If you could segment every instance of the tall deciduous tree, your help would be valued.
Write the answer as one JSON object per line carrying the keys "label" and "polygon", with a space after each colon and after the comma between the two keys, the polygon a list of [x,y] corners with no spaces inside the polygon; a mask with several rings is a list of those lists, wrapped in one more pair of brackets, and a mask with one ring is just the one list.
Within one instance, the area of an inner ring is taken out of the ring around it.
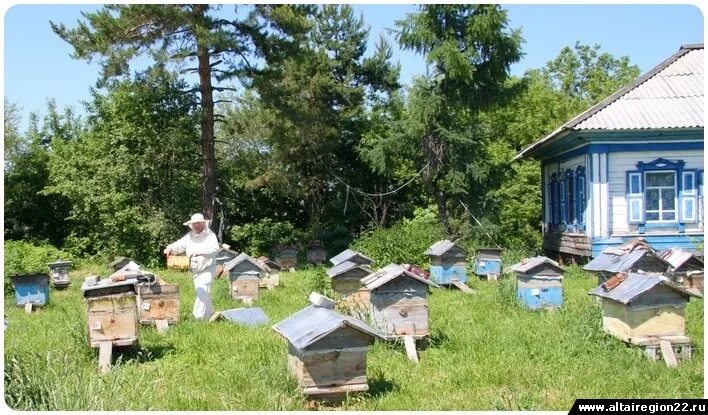
{"label": "tall deciduous tree", "polygon": [[407,124],[401,131],[417,143],[420,164],[428,165],[422,176],[428,192],[437,205],[440,223],[447,234],[451,232],[448,219],[448,199],[450,195],[462,195],[466,193],[467,177],[481,174],[476,164],[475,149],[483,147],[476,142],[477,131],[474,120],[479,112],[498,102],[507,94],[505,82],[508,78],[510,65],[520,59],[522,40],[519,31],[509,29],[506,12],[497,5],[423,5],[419,12],[410,14],[404,19],[396,22],[398,29],[398,41],[403,48],[424,54],[431,71],[430,76],[415,83],[410,93]]}
{"label": "tall deciduous tree", "polygon": [[172,61],[180,65],[196,62],[197,67],[185,70],[198,73],[201,113],[202,209],[206,217],[213,218],[216,189],[216,170],[214,136],[214,91],[225,89],[214,85],[213,79],[218,75],[227,76],[240,67],[238,56],[245,54],[245,44],[243,35],[238,29],[240,23],[215,17],[211,12],[218,7],[206,4],[161,5],[155,4],[134,4],[130,5],[107,5],[97,12],[83,13],[84,19],[75,29],[68,29],[62,24],[51,23],[53,31],[74,47],[74,58],[90,60],[99,56],[103,71],[104,79],[128,74],[130,61],[135,57],[149,55],[159,62]]}

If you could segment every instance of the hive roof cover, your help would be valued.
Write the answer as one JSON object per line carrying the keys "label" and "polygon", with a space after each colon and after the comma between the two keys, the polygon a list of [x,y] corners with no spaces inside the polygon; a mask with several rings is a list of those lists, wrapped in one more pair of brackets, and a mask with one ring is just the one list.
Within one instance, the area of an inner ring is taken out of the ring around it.
{"label": "hive roof cover", "polygon": [[400,265],[396,264],[390,264],[385,267],[378,270],[361,279],[361,283],[366,286],[367,289],[371,290],[377,288],[402,275],[406,275],[412,278],[434,287],[440,287],[437,284],[420,276],[408,271]]}
{"label": "hive roof cover", "polygon": [[511,266],[511,269],[515,272],[519,273],[524,274],[543,264],[549,264],[558,269],[562,274],[563,270],[557,262],[550,259],[544,256],[537,256],[532,258],[526,259],[518,263]]}
{"label": "hive roof cover", "polygon": [[273,329],[284,337],[295,347],[299,349],[304,349],[336,330],[342,327],[348,326],[367,334],[377,338],[383,338],[376,331],[376,330],[361,320],[341,314],[333,310],[327,308],[311,305],[274,325]]}
{"label": "hive roof cover", "polygon": [[641,295],[659,285],[666,285],[674,290],[687,295],[700,298],[703,296],[687,289],[671,281],[664,276],[634,273],[630,273],[617,285],[608,291],[601,285],[590,290],[589,295],[594,295],[603,298],[607,298],[621,303],[625,305]]}
{"label": "hive roof cover", "polygon": [[332,267],[326,270],[326,272],[329,277],[335,277],[356,268],[359,268],[370,273],[371,271],[367,266],[354,263],[350,261],[343,261]]}
{"label": "hive roof cover", "polygon": [[329,260],[333,265],[337,265],[354,257],[357,256],[364,259],[370,263],[373,264],[375,261],[361,253],[350,249],[346,249]]}
{"label": "hive roof cover", "polygon": [[257,307],[250,307],[246,308],[239,308],[222,311],[220,313],[226,320],[238,324],[253,327],[266,324],[270,321],[268,317],[262,309]]}
{"label": "hive roof cover", "polygon": [[449,240],[445,239],[437,242],[432,245],[425,251],[424,255],[435,256],[441,256],[456,246],[460,250],[466,254],[468,252],[461,247],[453,242]]}
{"label": "hive roof cover", "polygon": [[237,265],[245,261],[249,262],[262,271],[269,272],[269,269],[261,263],[248,255],[244,251],[237,256],[233,259],[225,264],[224,265],[224,272],[228,272]]}

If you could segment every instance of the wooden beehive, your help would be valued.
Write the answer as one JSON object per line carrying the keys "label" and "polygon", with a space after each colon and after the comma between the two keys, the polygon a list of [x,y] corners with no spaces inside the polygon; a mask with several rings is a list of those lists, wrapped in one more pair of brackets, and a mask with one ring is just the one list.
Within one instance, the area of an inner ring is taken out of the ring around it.
{"label": "wooden beehive", "polygon": [[107,279],[91,285],[86,282],[82,286],[82,291],[87,304],[89,343],[91,347],[99,347],[104,343],[109,343],[115,346],[126,346],[134,343],[138,337],[138,316],[137,299],[134,281],[127,281],[113,282]]}
{"label": "wooden beehive", "polygon": [[668,336],[685,337],[685,306],[691,297],[701,297],[701,295],[690,291],[662,276],[631,273],[620,274],[592,290],[588,293],[602,299],[603,329],[609,333],[625,341],[634,343],[639,342],[644,338],[656,338]]}
{"label": "wooden beehive", "polygon": [[703,261],[692,253],[675,248],[669,249],[661,253],[660,257],[670,264],[670,270],[667,274],[672,281],[679,283],[688,288],[691,288],[703,293],[704,269],[704,265]]}
{"label": "wooden beehive", "polygon": [[467,265],[467,252],[449,240],[443,240],[435,243],[424,253],[430,257],[430,279],[437,284],[449,285],[456,281],[463,283],[467,281],[466,269]]}
{"label": "wooden beehive", "polygon": [[666,260],[662,259],[654,249],[641,238],[637,238],[627,242],[619,247],[610,247],[603,250],[601,254],[594,258],[583,267],[584,270],[589,271],[597,275],[598,279],[598,285],[601,284],[618,273],[627,273],[640,271],[646,273],[664,274],[670,269],[671,265]]}
{"label": "wooden beehive", "polygon": [[379,336],[374,329],[362,321],[339,313],[329,308],[312,305],[298,312],[272,327],[288,341],[288,367],[297,380],[304,394],[311,398],[340,399],[349,393],[369,390],[366,372],[368,348]]}
{"label": "wooden beehive", "polygon": [[539,256],[530,259],[526,259],[512,266],[512,270],[517,274],[517,298],[524,307],[531,309],[549,309],[561,307],[563,303],[563,290],[562,281],[564,270],[560,267],[558,263],[546,257]]}
{"label": "wooden beehive", "polygon": [[141,324],[150,325],[155,325],[157,321],[163,320],[170,324],[176,324],[179,320],[179,286],[175,284],[169,284],[161,281],[157,284],[141,284],[137,285],[138,301],[138,319]]}
{"label": "wooden beehive", "polygon": [[427,296],[429,287],[438,285],[406,270],[402,266],[395,264],[390,264],[362,279],[361,282],[370,293],[371,313],[374,327],[385,337],[392,338],[403,336],[410,336],[417,339],[429,336],[428,309]]}
{"label": "wooden beehive", "polygon": [[235,299],[243,299],[248,298],[253,299],[258,298],[258,292],[261,281],[268,273],[268,268],[256,260],[245,253],[241,253],[231,261],[224,265],[224,273],[229,275],[231,297]]}
{"label": "wooden beehive", "polygon": [[189,258],[185,255],[167,255],[167,268],[174,269],[180,269],[184,270],[189,269],[190,263]]}
{"label": "wooden beehive", "polygon": [[321,264],[325,262],[326,258],[326,251],[321,241],[313,241],[309,246],[306,253],[307,262],[313,264]]}
{"label": "wooden beehive", "polygon": [[124,293],[95,297],[90,297],[86,299],[88,307],[88,319],[89,341],[91,347],[99,347],[101,343],[108,341],[117,346],[131,345],[138,339],[138,323],[136,297],[134,293]]}
{"label": "wooden beehive", "polygon": [[231,296],[233,299],[246,300],[253,300],[259,298],[260,283],[261,279],[259,277],[257,272],[246,272],[239,275],[231,281]]}
{"label": "wooden beehive", "polygon": [[41,273],[34,273],[30,274],[22,274],[10,276],[15,292],[16,305],[21,306],[42,306],[49,303],[49,275]]}
{"label": "wooden beehive", "polygon": [[69,275],[69,271],[72,265],[72,263],[68,261],[63,261],[57,260],[57,261],[47,264],[50,270],[50,281],[53,286],[58,289],[62,289],[68,287],[70,284]]}
{"label": "wooden beehive", "polygon": [[332,289],[339,294],[344,297],[362,290],[367,290],[361,283],[361,279],[369,275],[372,271],[367,265],[361,265],[348,261],[343,261],[325,271],[330,278]]}
{"label": "wooden beehive", "polygon": [[494,280],[501,274],[502,266],[502,262],[501,255],[502,249],[498,248],[477,248],[474,263],[475,274],[479,276],[487,277],[487,279]]}
{"label": "wooden beehive", "polygon": [[277,246],[274,253],[276,263],[277,262],[285,269],[293,268],[297,267],[297,255],[298,251],[296,247],[285,245]]}

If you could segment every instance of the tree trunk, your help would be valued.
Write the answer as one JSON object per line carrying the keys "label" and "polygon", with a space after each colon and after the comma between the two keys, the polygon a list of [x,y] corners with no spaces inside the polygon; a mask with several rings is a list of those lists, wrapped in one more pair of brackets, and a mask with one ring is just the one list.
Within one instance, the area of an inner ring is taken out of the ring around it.
{"label": "tree trunk", "polygon": [[434,132],[430,132],[422,139],[421,146],[424,154],[428,163],[428,168],[426,173],[423,177],[427,188],[430,194],[436,201],[439,221],[445,236],[449,236],[450,232],[447,210],[447,197],[443,190],[438,187],[438,176],[442,168],[445,146],[439,136]]}
{"label": "tree trunk", "polygon": [[214,105],[211,75],[210,56],[207,40],[201,37],[198,33],[209,33],[209,28],[205,26],[205,15],[208,5],[204,4],[194,4],[195,25],[199,28],[195,30],[196,36],[199,80],[200,86],[202,112],[201,117],[201,144],[203,168],[202,181],[203,213],[206,218],[212,220],[212,229],[216,224],[214,213],[214,205],[216,190],[216,169],[214,135]]}

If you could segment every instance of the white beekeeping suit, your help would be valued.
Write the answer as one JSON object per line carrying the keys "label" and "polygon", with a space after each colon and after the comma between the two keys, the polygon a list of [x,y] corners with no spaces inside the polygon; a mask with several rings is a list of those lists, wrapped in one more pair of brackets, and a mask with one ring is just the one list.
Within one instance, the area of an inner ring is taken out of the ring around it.
{"label": "white beekeeping suit", "polygon": [[167,246],[164,251],[165,255],[186,253],[190,261],[190,269],[194,274],[194,283],[196,295],[193,311],[194,317],[199,320],[209,319],[213,313],[213,306],[209,293],[211,284],[214,278],[216,267],[215,258],[220,250],[216,235],[209,229],[207,220],[200,214],[194,214],[189,221],[183,224],[190,228],[190,232],[183,237]]}

